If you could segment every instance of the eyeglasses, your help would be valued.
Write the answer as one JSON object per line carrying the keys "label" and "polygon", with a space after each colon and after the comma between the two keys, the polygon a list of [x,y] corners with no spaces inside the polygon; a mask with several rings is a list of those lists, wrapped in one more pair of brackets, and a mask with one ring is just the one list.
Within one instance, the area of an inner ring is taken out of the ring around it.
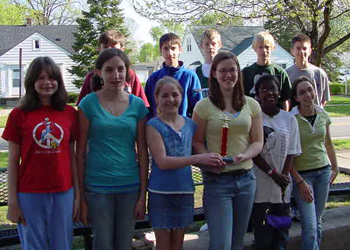
{"label": "eyeglasses", "polygon": [[233,74],[238,72],[238,69],[236,68],[233,68],[229,69],[221,69],[216,71],[220,73],[222,74],[226,74],[229,73]]}

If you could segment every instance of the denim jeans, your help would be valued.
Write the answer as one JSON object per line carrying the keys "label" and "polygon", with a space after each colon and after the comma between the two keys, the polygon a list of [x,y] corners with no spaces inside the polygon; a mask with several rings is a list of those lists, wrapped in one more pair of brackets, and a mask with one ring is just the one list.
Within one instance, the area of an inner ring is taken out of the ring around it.
{"label": "denim jeans", "polygon": [[94,239],[93,240],[93,250],[132,250],[132,240],[134,225],[134,209],[140,192],[120,193],[106,194],[90,192],[86,192],[86,197],[89,213],[89,217],[91,221]]}
{"label": "denim jeans", "polygon": [[289,238],[289,228],[285,229],[277,229],[273,228],[269,225],[263,223],[266,218],[266,210],[270,208],[271,214],[278,215],[288,215],[289,204],[276,204],[265,202],[263,203],[254,203],[253,208],[252,215],[252,219],[254,231],[255,245],[255,250],[283,250],[287,249],[287,246]]}
{"label": "denim jeans", "polygon": [[314,199],[313,202],[309,203],[302,200],[299,193],[299,186],[294,183],[293,187],[293,194],[297,204],[300,214],[301,218],[302,236],[302,241],[301,250],[317,250],[320,248],[322,231],[321,225],[321,221],[322,215],[326,202],[328,198],[329,186],[329,182],[331,174],[330,168],[325,168],[323,169],[314,171],[306,173],[300,173],[301,177],[306,181],[312,191]]}
{"label": "denim jeans", "polygon": [[254,171],[250,170],[249,172],[241,176],[218,176],[203,174],[204,180],[204,192],[203,201],[206,220],[208,224],[210,239],[209,250],[240,250],[244,248],[244,236],[247,229],[255,194],[256,186],[256,179]]}
{"label": "denim jeans", "polygon": [[74,192],[72,187],[70,190],[64,192],[46,193],[18,193],[18,197],[21,209],[27,224],[25,226],[21,223],[18,224],[18,229],[22,247],[23,250],[69,250],[72,248],[73,236],[73,206]]}

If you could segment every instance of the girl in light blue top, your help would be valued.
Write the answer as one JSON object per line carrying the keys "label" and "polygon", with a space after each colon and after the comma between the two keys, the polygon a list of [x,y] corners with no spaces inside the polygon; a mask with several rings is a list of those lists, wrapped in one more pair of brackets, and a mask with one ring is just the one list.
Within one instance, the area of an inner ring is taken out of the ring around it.
{"label": "girl in light blue top", "polygon": [[152,226],[155,230],[157,250],[182,250],[185,228],[193,222],[193,216],[194,198],[193,200],[194,187],[192,177],[191,165],[197,165],[199,164],[221,168],[225,165],[219,154],[213,153],[196,155],[192,155],[192,139],[196,130],[196,126],[192,120],[178,114],[178,110],[182,99],[182,88],[178,81],[171,77],[164,77],[158,81],[155,90],[155,97],[158,107],[158,117],[153,118],[147,122],[146,133],[147,142],[152,156],[152,171],[150,177],[148,189],[149,191],[149,200],[148,209],[150,216]]}
{"label": "girl in light blue top", "polygon": [[[80,182],[85,192],[82,199],[82,223],[88,223],[87,218],[91,220],[94,237],[94,249],[101,250],[119,249],[123,250],[132,249],[132,236],[134,225],[134,218],[143,218],[145,211],[145,198],[148,168],[147,157],[147,152],[144,133],[145,129],[145,118],[148,111],[141,99],[124,91],[124,85],[128,75],[130,63],[125,53],[117,49],[107,49],[100,54],[95,65],[99,75],[104,82],[104,88],[85,97],[79,104],[79,113],[80,135],[77,151],[78,163],[80,171]],[[86,163],[84,163],[87,141],[89,150],[86,156]],[[137,147],[136,153],[135,143]]]}

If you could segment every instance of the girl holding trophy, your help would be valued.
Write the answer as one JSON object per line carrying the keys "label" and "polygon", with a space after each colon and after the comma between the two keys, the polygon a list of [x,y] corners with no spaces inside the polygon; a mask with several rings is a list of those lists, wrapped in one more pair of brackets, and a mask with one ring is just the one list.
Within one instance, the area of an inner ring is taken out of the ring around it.
{"label": "girl holding trophy", "polygon": [[197,125],[197,131],[194,141],[195,150],[199,153],[220,153],[224,160],[228,162],[225,168],[218,173],[217,169],[206,168],[203,173],[204,183],[204,195],[203,202],[210,235],[210,250],[219,249],[233,249],[238,250],[244,248],[244,236],[247,228],[256,190],[256,180],[254,172],[252,158],[259,154],[263,144],[262,117],[259,103],[250,97],[244,96],[244,92],[240,67],[237,59],[232,53],[222,52],[215,56],[211,67],[209,83],[209,96],[198,102],[194,110],[193,119]]}

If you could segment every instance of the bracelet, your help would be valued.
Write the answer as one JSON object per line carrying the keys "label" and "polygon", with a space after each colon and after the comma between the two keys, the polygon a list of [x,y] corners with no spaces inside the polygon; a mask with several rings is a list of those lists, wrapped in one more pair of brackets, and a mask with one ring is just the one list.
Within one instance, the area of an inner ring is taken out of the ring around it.
{"label": "bracelet", "polygon": [[267,173],[271,178],[273,174],[274,175],[276,173],[276,169],[271,169],[273,170],[270,169]]}
{"label": "bracelet", "polygon": [[300,180],[302,181],[297,182],[297,184],[298,186],[304,182],[304,179]]}

